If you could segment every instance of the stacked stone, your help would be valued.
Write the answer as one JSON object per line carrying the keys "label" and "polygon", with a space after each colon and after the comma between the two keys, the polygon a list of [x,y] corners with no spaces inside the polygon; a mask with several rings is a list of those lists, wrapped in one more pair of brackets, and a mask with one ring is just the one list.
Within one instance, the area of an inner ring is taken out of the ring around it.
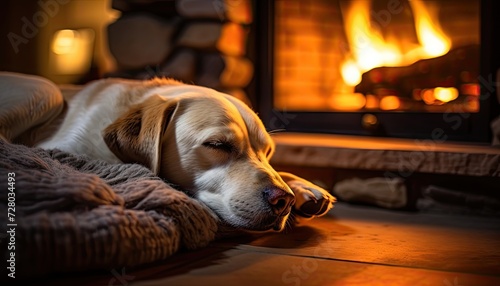
{"label": "stacked stone", "polygon": [[209,87],[232,94],[246,100],[245,88],[253,77],[253,65],[247,57],[247,45],[250,26],[252,22],[252,9],[251,0],[112,0],[112,8],[122,12],[121,17],[108,26],[108,36],[109,48],[116,61],[118,70],[109,76],[145,79],[157,76],[174,78],[185,82]]}

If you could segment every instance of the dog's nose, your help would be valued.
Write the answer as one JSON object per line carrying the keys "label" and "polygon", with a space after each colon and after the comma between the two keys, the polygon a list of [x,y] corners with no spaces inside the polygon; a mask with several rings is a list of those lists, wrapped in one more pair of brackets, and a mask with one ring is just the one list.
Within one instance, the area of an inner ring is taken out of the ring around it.
{"label": "dog's nose", "polygon": [[271,187],[273,188],[268,188],[263,192],[264,198],[270,205],[273,212],[277,215],[285,215],[287,211],[289,211],[291,207],[295,201],[294,195],[279,188]]}

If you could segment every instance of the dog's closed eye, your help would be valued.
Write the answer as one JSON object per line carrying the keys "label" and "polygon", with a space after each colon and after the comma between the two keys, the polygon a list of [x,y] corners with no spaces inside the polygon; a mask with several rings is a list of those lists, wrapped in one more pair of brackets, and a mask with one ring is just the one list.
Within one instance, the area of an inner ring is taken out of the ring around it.
{"label": "dog's closed eye", "polygon": [[235,146],[232,143],[218,140],[211,140],[204,142],[202,145],[205,147],[220,151],[227,153],[231,153],[235,150]]}

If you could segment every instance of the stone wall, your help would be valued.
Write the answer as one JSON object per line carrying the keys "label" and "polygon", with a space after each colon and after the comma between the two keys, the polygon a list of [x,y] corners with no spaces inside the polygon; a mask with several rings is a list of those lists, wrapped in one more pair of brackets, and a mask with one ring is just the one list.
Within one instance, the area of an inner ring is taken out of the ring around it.
{"label": "stone wall", "polygon": [[121,17],[108,26],[109,49],[116,61],[118,70],[108,75],[129,78],[148,79],[156,76],[173,78],[189,83],[210,87],[233,95],[247,101],[245,89],[253,77],[254,66],[247,56],[249,31],[253,19],[251,0],[112,0],[112,8],[122,12]]}

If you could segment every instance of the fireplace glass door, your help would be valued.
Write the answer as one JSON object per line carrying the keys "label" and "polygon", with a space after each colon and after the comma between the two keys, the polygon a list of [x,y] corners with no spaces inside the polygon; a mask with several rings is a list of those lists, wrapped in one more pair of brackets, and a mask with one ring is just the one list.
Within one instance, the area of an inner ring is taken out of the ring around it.
{"label": "fireplace glass door", "polygon": [[489,79],[481,74],[481,61],[485,59],[481,52],[481,4],[479,0],[459,0],[455,1],[423,0],[274,0],[267,6],[269,31],[267,49],[270,63],[265,84],[270,86],[269,96],[270,102],[260,105],[268,108],[264,116],[269,128],[286,130],[419,138],[431,137],[437,127],[453,139],[470,141],[485,140],[487,131],[487,120],[481,121],[481,128],[470,125],[481,120],[479,114],[482,108],[481,84]]}

